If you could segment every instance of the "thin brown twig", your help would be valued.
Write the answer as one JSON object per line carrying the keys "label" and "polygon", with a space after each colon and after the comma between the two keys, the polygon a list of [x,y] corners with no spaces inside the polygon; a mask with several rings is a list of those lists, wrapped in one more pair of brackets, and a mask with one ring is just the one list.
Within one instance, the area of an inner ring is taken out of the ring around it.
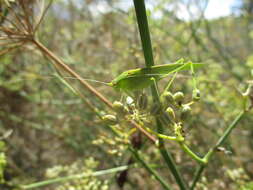
{"label": "thin brown twig", "polygon": [[139,130],[147,137],[149,137],[147,138],[153,142],[153,143],[157,143],[157,139],[144,129],[134,121],[131,120],[129,121],[131,125],[132,125]]}

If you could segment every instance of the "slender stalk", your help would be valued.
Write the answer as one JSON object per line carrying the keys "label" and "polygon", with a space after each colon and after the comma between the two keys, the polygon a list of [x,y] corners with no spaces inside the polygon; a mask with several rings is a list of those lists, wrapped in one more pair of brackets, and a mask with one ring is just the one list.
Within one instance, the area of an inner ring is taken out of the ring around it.
{"label": "slender stalk", "polygon": [[161,178],[162,177],[158,175],[155,170],[148,165],[140,156],[137,151],[130,147],[129,148],[129,149],[132,153],[136,159],[137,160],[142,164],[144,168],[149,171],[149,173],[153,175],[157,181],[159,181],[164,188],[166,190],[172,190],[172,188]]}
{"label": "slender stalk", "polygon": [[194,190],[196,185],[200,178],[206,166],[207,165],[200,165],[196,171],[194,175],[194,178],[190,188],[190,190]]}
{"label": "slender stalk", "polygon": [[193,152],[192,151],[184,142],[180,142],[179,144],[183,151],[187,153],[191,158],[195,160],[201,164],[206,164],[206,162],[205,157],[203,160],[202,158],[198,156]]}
{"label": "slender stalk", "polygon": [[[146,12],[145,4],[144,0],[133,0],[134,2],[135,10],[140,34],[145,61],[146,67],[150,67],[154,65],[154,61],[153,57],[152,48],[148,23]],[[176,166],[172,157],[169,152],[165,149],[163,139],[159,137],[159,150],[167,165],[171,171],[181,190],[185,190],[186,186]],[[151,89],[154,102],[160,104],[159,97],[159,93],[157,87],[156,89],[156,85],[152,85]],[[159,117],[156,118],[157,128],[157,132],[161,134],[163,133],[163,128],[162,124],[159,119]],[[154,84],[156,84],[156,81],[154,81]]]}
{"label": "slender stalk", "polygon": [[[215,145],[215,146],[211,148],[205,156],[204,158],[206,161],[207,162],[209,161],[215,151],[217,147],[221,146],[221,145],[228,137],[232,131],[243,117],[247,112],[246,111],[242,111],[242,113],[241,111],[229,126],[228,126],[226,130],[223,134],[219,139]],[[193,182],[191,185],[190,190],[194,190],[195,187],[200,178],[202,173],[204,170],[206,166],[206,164],[204,165],[200,165],[196,172],[194,177]]]}
{"label": "slender stalk", "polygon": [[154,131],[149,128],[142,125],[146,130],[152,134],[153,134],[162,139],[170,140],[178,142],[178,143],[184,152],[188,154],[191,158],[195,160],[201,164],[206,164],[207,159],[203,158],[200,157],[196,154],[185,144],[184,139],[185,138],[181,139],[183,138],[176,136],[169,136],[162,134],[160,134]]}
{"label": "slender stalk", "polygon": [[83,178],[94,177],[109,174],[118,172],[123,171],[129,168],[131,166],[122,166],[118,167],[104,170],[97,171],[90,174],[85,174],[85,173],[73,175],[62,177],[57,178],[48,180],[42,181],[35,183],[34,183],[27,185],[23,185],[19,188],[24,189],[31,189],[40,187],[44,186],[61,182],[67,182],[67,181],[79,179]]}
{"label": "slender stalk", "polygon": [[245,111],[241,111],[237,116],[226,130],[224,133],[218,141],[215,146],[214,149],[218,147],[225,141],[232,131],[243,117],[247,112]]}

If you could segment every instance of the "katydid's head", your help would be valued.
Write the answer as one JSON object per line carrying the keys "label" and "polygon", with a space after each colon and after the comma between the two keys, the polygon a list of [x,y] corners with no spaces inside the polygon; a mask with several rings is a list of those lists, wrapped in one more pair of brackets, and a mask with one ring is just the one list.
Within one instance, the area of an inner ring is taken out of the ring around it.
{"label": "katydid's head", "polygon": [[106,84],[111,87],[116,87],[116,83],[117,82],[113,81]]}

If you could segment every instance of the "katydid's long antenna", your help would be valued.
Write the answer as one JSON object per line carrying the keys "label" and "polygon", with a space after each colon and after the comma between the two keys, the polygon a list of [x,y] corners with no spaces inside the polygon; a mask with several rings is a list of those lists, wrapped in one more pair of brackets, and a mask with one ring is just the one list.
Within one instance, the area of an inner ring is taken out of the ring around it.
{"label": "katydid's long antenna", "polygon": [[[53,74],[53,76],[47,75],[40,75],[37,77],[35,77],[34,80],[39,79],[39,80],[42,79],[55,79],[59,77],[59,74]],[[82,80],[98,83],[103,84],[109,86],[111,86],[110,83],[100,81],[92,79],[85,78],[81,78]],[[33,80],[33,79],[19,78],[19,79],[15,81],[11,81],[12,83],[19,82],[21,80]],[[61,78],[66,79],[78,80],[77,78],[73,77],[68,77],[60,76]]]}
{"label": "katydid's long antenna", "polygon": [[[100,81],[92,79],[84,78],[80,78],[83,80],[89,81],[92,82],[99,83],[109,86],[111,85],[109,85],[110,83]],[[62,78],[66,79],[79,80],[77,78],[73,77],[63,77]],[[54,78],[53,76],[52,78]]]}

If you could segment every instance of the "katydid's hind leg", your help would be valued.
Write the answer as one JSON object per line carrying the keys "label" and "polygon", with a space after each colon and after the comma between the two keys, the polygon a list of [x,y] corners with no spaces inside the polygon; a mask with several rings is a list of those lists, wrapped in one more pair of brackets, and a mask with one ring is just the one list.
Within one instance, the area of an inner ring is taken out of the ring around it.
{"label": "katydid's hind leg", "polygon": [[175,72],[171,79],[169,81],[164,89],[164,92],[163,90],[162,94],[167,91],[169,91],[170,88],[173,82],[177,75],[177,72]]}

